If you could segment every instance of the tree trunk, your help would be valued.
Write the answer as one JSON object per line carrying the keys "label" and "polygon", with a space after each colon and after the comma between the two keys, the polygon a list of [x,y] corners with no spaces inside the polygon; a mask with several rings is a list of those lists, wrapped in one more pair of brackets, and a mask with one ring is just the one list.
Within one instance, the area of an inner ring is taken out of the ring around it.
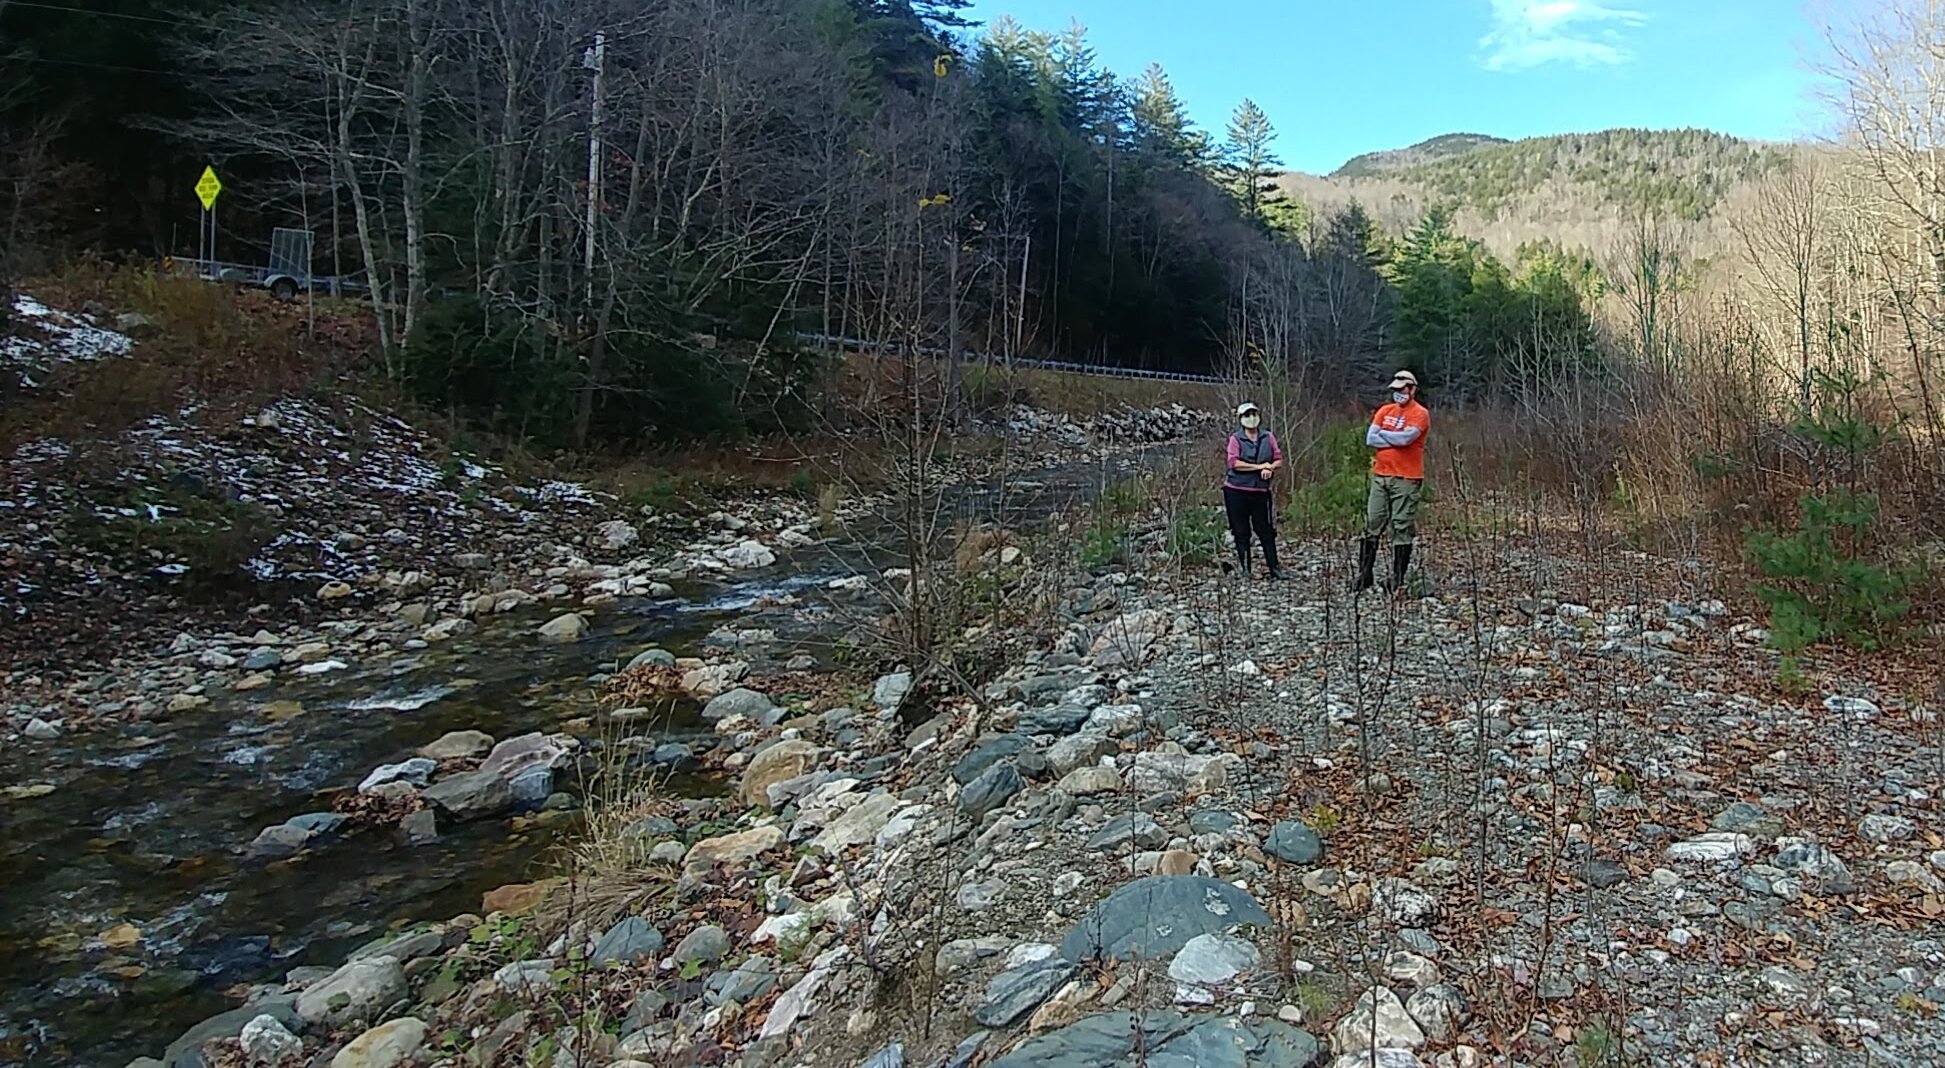
{"label": "tree trunk", "polygon": [[406,0],[406,38],[409,72],[403,103],[407,142],[403,179],[403,210],[405,230],[406,294],[401,344],[409,345],[414,337],[426,294],[426,284],[423,172],[424,112],[430,44],[422,16],[422,0]]}

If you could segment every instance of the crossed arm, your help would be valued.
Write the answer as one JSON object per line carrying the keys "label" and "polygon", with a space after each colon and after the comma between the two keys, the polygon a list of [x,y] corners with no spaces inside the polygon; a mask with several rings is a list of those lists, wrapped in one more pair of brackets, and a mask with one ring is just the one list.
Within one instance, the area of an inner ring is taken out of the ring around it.
{"label": "crossed arm", "polygon": [[1368,427],[1365,442],[1367,446],[1372,448],[1403,447],[1411,445],[1421,434],[1422,428],[1415,426],[1408,426],[1402,430],[1394,431],[1383,430],[1374,423]]}

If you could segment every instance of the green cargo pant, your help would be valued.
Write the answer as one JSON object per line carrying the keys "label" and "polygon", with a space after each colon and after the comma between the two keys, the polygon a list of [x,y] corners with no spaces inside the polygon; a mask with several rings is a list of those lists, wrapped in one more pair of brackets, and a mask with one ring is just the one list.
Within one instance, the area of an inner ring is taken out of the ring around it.
{"label": "green cargo pant", "polygon": [[1391,531],[1391,540],[1393,545],[1409,545],[1415,542],[1415,519],[1422,481],[1389,476],[1373,476],[1370,481],[1365,530],[1365,537],[1375,538],[1382,534],[1388,525]]}

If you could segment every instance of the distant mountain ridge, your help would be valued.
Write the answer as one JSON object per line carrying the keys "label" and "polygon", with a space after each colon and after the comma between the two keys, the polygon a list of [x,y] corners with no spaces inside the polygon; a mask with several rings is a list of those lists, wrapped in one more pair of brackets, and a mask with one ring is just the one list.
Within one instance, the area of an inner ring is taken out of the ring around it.
{"label": "distant mountain ridge", "polygon": [[1490,135],[1471,133],[1452,133],[1436,136],[1404,148],[1369,152],[1352,158],[1328,176],[1335,179],[1366,177],[1385,171],[1430,162],[1473,151],[1478,148],[1509,144],[1509,140]]}
{"label": "distant mountain ridge", "polygon": [[1621,220],[1643,208],[1709,230],[1716,228],[1720,209],[1746,187],[1790,165],[1797,146],[1762,143],[1696,128],[1661,130],[1621,128],[1512,140],[1474,133],[1444,134],[1405,148],[1364,153],[1326,176],[1289,172],[1278,178],[1281,189],[1320,213],[1356,201],[1394,233],[1410,227],[1434,204],[1455,207],[1460,228],[1504,252],[1530,240],[1549,240],[1570,246],[1602,247]]}

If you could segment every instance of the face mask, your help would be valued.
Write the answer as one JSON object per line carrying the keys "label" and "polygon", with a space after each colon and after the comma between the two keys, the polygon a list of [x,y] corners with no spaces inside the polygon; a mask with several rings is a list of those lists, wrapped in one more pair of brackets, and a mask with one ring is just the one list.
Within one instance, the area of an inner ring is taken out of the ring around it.
{"label": "face mask", "polygon": [[1241,417],[1241,424],[1244,428],[1251,429],[1255,429],[1260,425],[1261,419],[1259,415],[1252,414]]}
{"label": "face mask", "polygon": [[1393,403],[1403,405],[1409,398],[1407,393],[1403,391],[1392,391],[1391,396]]}

